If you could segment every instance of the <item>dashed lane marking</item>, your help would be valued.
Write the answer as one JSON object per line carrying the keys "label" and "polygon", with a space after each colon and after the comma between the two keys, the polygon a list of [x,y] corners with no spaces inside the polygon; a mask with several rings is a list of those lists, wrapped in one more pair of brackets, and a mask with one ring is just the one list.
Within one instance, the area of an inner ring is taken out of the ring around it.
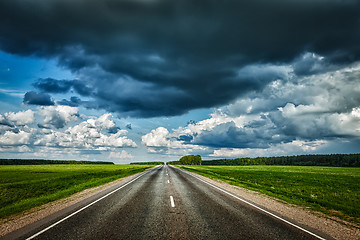
{"label": "dashed lane marking", "polygon": [[175,205],[173,197],[174,196],[170,196],[171,207],[175,207]]}

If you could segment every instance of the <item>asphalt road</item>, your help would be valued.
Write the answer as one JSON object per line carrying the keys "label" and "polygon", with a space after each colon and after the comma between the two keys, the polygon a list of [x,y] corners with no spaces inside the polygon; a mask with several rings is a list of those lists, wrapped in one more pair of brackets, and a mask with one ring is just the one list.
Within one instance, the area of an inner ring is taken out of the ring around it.
{"label": "asphalt road", "polygon": [[[221,191],[178,169],[166,165],[147,172],[130,182],[109,190],[68,209],[17,231],[4,237],[4,239],[67,239],[152,239],[228,239],[319,239],[319,238],[245,203],[240,200]],[[327,237],[321,233],[315,232],[316,235]]]}

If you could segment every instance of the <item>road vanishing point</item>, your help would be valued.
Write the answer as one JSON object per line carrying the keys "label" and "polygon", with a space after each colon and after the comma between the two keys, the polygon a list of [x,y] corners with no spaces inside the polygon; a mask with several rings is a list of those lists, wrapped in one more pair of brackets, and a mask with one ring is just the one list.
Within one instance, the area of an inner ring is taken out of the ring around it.
{"label": "road vanishing point", "polygon": [[277,239],[281,240],[308,239],[331,239],[327,235],[300,225],[246,201],[183,170],[167,165],[157,167],[138,175],[127,182],[122,183],[72,206],[9,234],[2,239],[49,239],[53,240],[60,239],[140,239],[204,239],[208,240],[215,239]]}

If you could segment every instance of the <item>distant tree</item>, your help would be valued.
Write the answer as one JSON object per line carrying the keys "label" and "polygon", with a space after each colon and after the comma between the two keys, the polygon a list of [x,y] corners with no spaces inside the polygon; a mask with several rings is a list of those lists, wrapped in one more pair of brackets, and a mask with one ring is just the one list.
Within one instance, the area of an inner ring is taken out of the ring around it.
{"label": "distant tree", "polygon": [[171,161],[167,162],[167,165],[180,165],[180,162],[178,161]]}
{"label": "distant tree", "polygon": [[188,156],[183,156],[181,159],[180,157],[179,164],[184,165],[201,165],[202,161],[201,156],[199,155],[186,155]]}

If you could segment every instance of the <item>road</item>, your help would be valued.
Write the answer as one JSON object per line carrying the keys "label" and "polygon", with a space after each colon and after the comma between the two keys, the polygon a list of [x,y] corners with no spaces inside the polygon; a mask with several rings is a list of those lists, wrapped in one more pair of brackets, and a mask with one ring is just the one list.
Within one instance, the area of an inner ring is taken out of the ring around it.
{"label": "road", "polygon": [[74,207],[70,210],[64,211],[39,222],[28,226],[4,237],[4,239],[64,239],[68,240],[73,239],[208,239],[302,239],[322,239],[314,235],[322,236],[327,239],[322,233],[309,233],[274,216],[260,210],[222,191],[207,184],[195,177],[176,168],[168,166],[161,166],[147,172],[128,183],[111,190]]}

